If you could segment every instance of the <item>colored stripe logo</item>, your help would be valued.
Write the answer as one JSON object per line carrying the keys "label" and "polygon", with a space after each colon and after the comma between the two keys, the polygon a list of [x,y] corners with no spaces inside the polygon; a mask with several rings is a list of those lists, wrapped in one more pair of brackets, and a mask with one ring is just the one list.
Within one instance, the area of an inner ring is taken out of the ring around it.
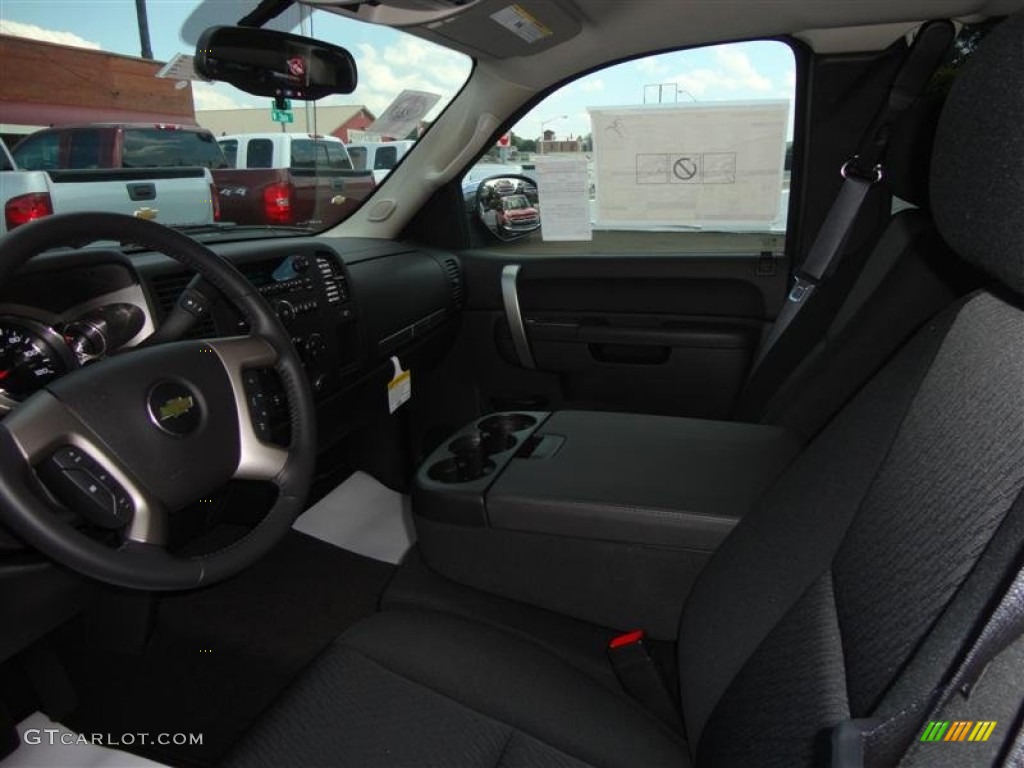
{"label": "colored stripe logo", "polygon": [[997,725],[997,721],[930,721],[925,728],[920,738],[921,742],[961,742],[965,741],[978,742],[984,742],[989,739]]}

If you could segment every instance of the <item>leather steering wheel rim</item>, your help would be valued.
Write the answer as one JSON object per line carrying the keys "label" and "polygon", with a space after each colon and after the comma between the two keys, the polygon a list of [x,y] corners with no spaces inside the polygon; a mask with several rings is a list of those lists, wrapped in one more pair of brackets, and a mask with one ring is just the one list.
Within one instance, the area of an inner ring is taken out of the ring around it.
{"label": "leather steering wheel rim", "polygon": [[[123,353],[64,375],[18,405],[0,424],[0,519],[28,544],[68,568],[98,580],[123,587],[156,590],[175,590],[199,587],[227,578],[266,554],[286,534],[305,503],[316,463],[315,408],[311,388],[288,332],[262,296],[234,266],[197,241],[160,224],[114,213],[76,213],[51,216],[19,227],[0,241],[0,286],[33,256],[56,247],[108,240],[133,243],[167,255],[202,276],[242,313],[250,328],[248,336],[162,344]],[[194,475],[198,500],[226,472],[221,482],[237,477],[267,480],[278,487],[278,498],[261,522],[238,541],[213,553],[189,557],[168,553],[162,540],[167,514],[180,504]],[[113,549],[76,529],[59,517],[33,470],[61,444],[79,447],[125,487],[135,506],[119,547]],[[292,437],[286,450],[255,440],[241,377],[244,368],[271,367],[281,376]],[[169,435],[152,418],[152,400],[157,382],[173,381],[194,395],[199,425],[193,434]],[[108,390],[119,393],[115,425],[99,402]],[[164,455],[178,464],[164,468],[149,466]],[[150,410],[132,406],[146,392]],[[204,461],[201,454],[210,447],[222,447]]]}

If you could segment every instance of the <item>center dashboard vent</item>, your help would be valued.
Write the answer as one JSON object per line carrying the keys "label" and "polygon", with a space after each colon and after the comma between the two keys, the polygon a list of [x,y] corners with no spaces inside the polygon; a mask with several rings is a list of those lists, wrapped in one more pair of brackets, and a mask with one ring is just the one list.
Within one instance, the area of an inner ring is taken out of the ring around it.
{"label": "center dashboard vent", "polygon": [[452,258],[447,258],[442,261],[444,269],[449,281],[451,298],[455,308],[461,308],[464,298],[464,289],[460,267],[456,259]]}
{"label": "center dashboard vent", "polygon": [[341,304],[349,302],[351,298],[350,290],[347,277],[343,268],[335,255],[319,251],[315,256],[316,267],[322,277],[326,295],[329,304]]}
{"label": "center dashboard vent", "polygon": [[[176,272],[156,276],[151,281],[153,294],[159,309],[161,319],[166,318],[173,308],[177,300],[194,275],[187,272]],[[185,338],[193,339],[214,337],[218,333],[210,315],[200,321],[186,334]]]}

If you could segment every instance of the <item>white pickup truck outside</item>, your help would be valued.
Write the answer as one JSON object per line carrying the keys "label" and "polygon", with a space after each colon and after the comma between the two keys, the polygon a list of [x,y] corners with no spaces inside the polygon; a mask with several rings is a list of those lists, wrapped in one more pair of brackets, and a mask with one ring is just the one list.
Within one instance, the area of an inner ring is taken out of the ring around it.
{"label": "white pickup truck outside", "polygon": [[[217,141],[225,155],[229,168],[242,169],[267,169],[332,168],[343,170],[352,170],[354,166],[345,144],[338,137],[306,134],[274,133],[248,133],[216,137]],[[323,157],[317,158],[316,153],[323,153]]]}
{"label": "white pickup truck outside", "polygon": [[349,143],[348,148],[355,170],[372,170],[376,184],[380,184],[398,163],[404,155],[415,143],[412,139],[388,142],[365,142]]}
{"label": "white pickup truck outside", "polygon": [[[169,226],[213,224],[217,217],[217,199],[209,167],[187,164],[188,157],[177,156],[175,146],[196,136],[195,130],[124,126],[96,125],[44,129],[23,139],[11,153],[3,147],[3,169],[0,173],[0,205],[4,210],[1,232],[44,215],[90,211],[116,212],[159,221]],[[211,136],[212,150],[223,160]],[[106,156],[117,152],[117,158]]]}

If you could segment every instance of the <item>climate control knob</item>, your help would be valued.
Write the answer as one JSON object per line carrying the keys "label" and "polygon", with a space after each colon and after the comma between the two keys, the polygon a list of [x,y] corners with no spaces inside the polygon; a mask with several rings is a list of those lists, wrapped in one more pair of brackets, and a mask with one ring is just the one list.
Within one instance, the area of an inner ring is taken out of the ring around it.
{"label": "climate control knob", "polygon": [[323,336],[319,333],[312,333],[307,339],[305,343],[305,353],[310,359],[315,358],[321,354],[325,348],[325,344]]}
{"label": "climate control knob", "polygon": [[283,323],[287,324],[294,320],[296,313],[295,307],[288,300],[280,300],[274,303],[273,308],[277,316]]}

